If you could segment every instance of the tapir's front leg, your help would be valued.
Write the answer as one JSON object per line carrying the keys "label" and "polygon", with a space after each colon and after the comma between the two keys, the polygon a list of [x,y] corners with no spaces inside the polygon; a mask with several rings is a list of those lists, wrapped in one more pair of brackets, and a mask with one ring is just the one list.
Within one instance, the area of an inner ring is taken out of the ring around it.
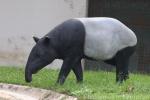
{"label": "tapir's front leg", "polygon": [[71,69],[72,60],[68,58],[64,60],[61,68],[59,74],[58,78],[57,83],[61,85],[65,82],[65,80],[72,68]]}
{"label": "tapir's front leg", "polygon": [[81,59],[78,57],[74,57],[76,58],[69,58],[65,59],[62,65],[58,78],[57,83],[61,85],[65,82],[65,78],[66,79],[68,75],[71,70],[72,69],[76,76],[77,80],[77,82],[82,82],[83,80],[83,73],[81,63]]}
{"label": "tapir's front leg", "polygon": [[57,83],[62,85],[65,81],[66,78],[71,70],[71,68],[74,72],[76,76],[78,82],[83,80],[83,75],[81,63],[81,58],[79,57],[72,57],[70,58],[71,57],[67,58],[63,61],[63,62],[58,78]]}
{"label": "tapir's front leg", "polygon": [[81,60],[77,62],[75,67],[74,65],[72,69],[76,76],[76,77],[78,83],[83,81],[83,73],[82,69]]}

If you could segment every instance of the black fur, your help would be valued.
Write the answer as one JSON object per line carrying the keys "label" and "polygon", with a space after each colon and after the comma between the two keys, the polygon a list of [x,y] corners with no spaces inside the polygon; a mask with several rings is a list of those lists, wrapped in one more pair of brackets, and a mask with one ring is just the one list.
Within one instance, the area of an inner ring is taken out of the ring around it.
{"label": "black fur", "polygon": [[69,57],[72,56],[78,56],[83,57],[84,53],[83,51],[85,36],[85,30],[83,24],[79,21],[74,19],[70,19],[72,20],[69,20],[61,24],[55,28],[49,33],[45,36],[51,37],[52,38],[51,42],[54,47],[56,50],[58,54],[60,59],[63,59],[69,56]]}
{"label": "black fur", "polygon": [[63,59],[63,63],[59,74],[57,82],[60,84],[63,84],[67,76],[71,70],[71,68],[74,72],[76,76],[78,82],[83,80],[83,75],[81,63],[81,59],[83,58],[84,54],[84,46],[85,34],[85,30],[83,25],[80,21],[73,19],[71,20],[69,20],[63,23],[51,31],[47,36],[52,37],[52,41],[51,41],[53,46],[57,52],[58,56],[59,59]]}
{"label": "black fur", "polygon": [[[71,70],[72,69],[76,76],[78,82],[81,82],[83,79],[83,74],[81,64],[81,60],[84,56],[84,52],[83,50],[84,46],[85,34],[85,30],[83,25],[80,21],[73,19],[66,21],[56,27],[42,38],[42,39],[39,40],[34,38],[34,40],[38,40],[36,45],[33,48],[28,59],[28,61],[26,67],[25,77],[27,82],[30,82],[32,77],[32,74],[35,73],[42,68],[50,63],[55,59],[63,59],[63,63],[59,74],[57,82],[60,84],[63,84],[67,76]],[[39,59],[38,62],[37,62],[33,60]],[[48,63],[43,63],[46,62]],[[38,64],[40,65],[37,65]]]}

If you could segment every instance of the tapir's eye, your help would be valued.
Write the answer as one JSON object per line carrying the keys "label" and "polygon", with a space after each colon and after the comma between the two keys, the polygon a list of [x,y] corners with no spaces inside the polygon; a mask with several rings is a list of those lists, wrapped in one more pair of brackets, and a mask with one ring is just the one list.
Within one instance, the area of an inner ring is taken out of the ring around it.
{"label": "tapir's eye", "polygon": [[39,56],[44,56],[44,52],[42,50],[39,54]]}
{"label": "tapir's eye", "polygon": [[41,55],[41,53],[38,48],[35,53],[36,58],[37,57],[40,57]]}
{"label": "tapir's eye", "polygon": [[38,52],[36,52],[35,55],[37,57],[39,57],[40,56]]}
{"label": "tapir's eye", "polygon": [[40,47],[37,51],[37,56],[42,57],[40,56],[44,56],[45,53],[44,50],[43,51]]}

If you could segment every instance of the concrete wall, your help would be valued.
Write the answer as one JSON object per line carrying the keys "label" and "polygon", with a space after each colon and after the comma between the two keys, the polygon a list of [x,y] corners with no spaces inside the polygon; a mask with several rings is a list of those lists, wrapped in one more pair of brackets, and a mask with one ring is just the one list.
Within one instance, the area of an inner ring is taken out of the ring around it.
{"label": "concrete wall", "polygon": [[[35,35],[41,37],[47,33],[54,27],[58,24],[67,19],[77,17],[82,17],[86,16],[86,0],[0,0],[0,65],[19,66],[24,66],[26,62],[28,54],[35,43],[32,39],[32,36]],[[60,65],[62,61],[54,61],[56,62],[51,65],[56,67],[60,66]]]}

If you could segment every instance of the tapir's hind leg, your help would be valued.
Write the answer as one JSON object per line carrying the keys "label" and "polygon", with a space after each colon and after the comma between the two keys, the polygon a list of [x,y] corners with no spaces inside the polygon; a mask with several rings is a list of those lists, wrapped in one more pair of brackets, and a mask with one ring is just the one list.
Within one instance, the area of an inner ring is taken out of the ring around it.
{"label": "tapir's hind leg", "polygon": [[128,77],[129,79],[128,67],[130,56],[134,53],[135,49],[135,47],[128,47],[118,52],[116,56],[116,81],[122,83],[124,79],[125,81]]}
{"label": "tapir's hind leg", "polygon": [[[122,81],[127,79],[129,77],[128,74],[128,69],[129,57],[123,58],[125,57],[121,54],[120,54],[117,60],[116,69],[116,81],[118,82],[122,82]],[[120,59],[119,60],[119,58],[120,58]]]}

